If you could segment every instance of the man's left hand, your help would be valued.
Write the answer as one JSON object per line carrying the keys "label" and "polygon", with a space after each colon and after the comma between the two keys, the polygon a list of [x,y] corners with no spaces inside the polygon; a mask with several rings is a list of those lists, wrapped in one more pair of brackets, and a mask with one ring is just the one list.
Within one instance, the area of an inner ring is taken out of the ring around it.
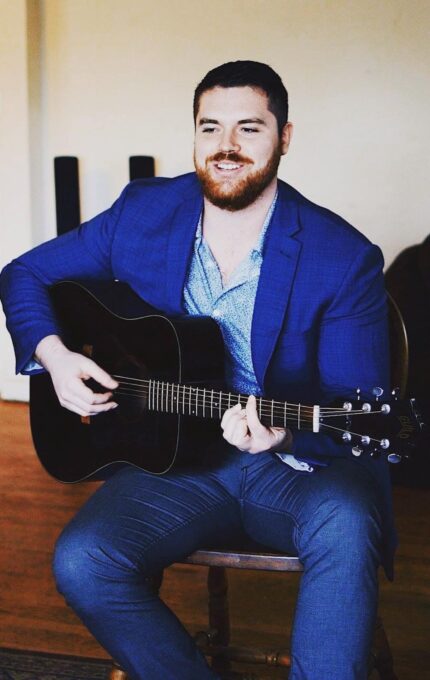
{"label": "man's left hand", "polygon": [[232,407],[225,412],[221,421],[221,427],[223,430],[223,436],[228,442],[236,447],[240,450],[253,454],[270,451],[288,452],[291,448],[292,444],[292,434],[289,429],[274,427],[265,427],[258,418],[256,400],[255,396],[249,396],[245,410],[239,403]]}

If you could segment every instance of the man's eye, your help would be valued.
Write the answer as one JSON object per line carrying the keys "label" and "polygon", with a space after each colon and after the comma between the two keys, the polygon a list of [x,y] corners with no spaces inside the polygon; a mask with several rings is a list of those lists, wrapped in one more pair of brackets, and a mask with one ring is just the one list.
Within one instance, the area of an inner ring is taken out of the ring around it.
{"label": "man's eye", "polygon": [[243,126],[242,131],[248,134],[255,133],[257,133],[259,130],[256,128],[244,127]]}
{"label": "man's eye", "polygon": [[215,127],[204,127],[206,128],[202,128],[202,132],[205,133],[211,133],[215,132]]}

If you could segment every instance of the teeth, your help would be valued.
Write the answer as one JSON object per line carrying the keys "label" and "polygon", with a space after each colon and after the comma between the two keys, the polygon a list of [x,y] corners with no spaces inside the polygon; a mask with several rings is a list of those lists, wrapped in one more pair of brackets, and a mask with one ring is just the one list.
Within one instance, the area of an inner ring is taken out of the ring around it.
{"label": "teeth", "polygon": [[229,170],[238,169],[240,166],[241,165],[224,162],[221,162],[217,164],[217,167],[224,170]]}

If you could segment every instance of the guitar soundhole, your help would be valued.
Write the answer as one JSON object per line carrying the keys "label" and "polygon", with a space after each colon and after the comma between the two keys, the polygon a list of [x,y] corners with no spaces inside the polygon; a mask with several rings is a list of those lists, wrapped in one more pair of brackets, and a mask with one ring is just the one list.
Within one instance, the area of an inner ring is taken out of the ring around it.
{"label": "guitar soundhole", "polygon": [[119,387],[114,394],[114,399],[118,403],[118,407],[114,412],[117,417],[124,422],[129,423],[139,422],[147,408],[148,396],[148,388],[146,382],[148,374],[146,366],[137,362],[134,358],[127,357],[117,364],[113,373],[119,383]]}

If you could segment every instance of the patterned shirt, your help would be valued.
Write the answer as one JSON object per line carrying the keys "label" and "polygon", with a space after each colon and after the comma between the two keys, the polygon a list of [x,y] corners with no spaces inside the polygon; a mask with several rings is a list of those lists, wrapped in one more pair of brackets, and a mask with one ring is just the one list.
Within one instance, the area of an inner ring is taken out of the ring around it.
{"label": "patterned shirt", "polygon": [[[225,375],[228,388],[244,394],[262,395],[253,367],[251,352],[251,329],[254,305],[263,257],[264,240],[275,208],[277,197],[277,193],[268,212],[256,244],[232,274],[224,288],[221,272],[215,259],[202,234],[202,215],[200,216],[195,238],[193,253],[184,289],[184,305],[188,314],[211,316],[218,324],[222,332],[226,353]],[[279,454],[282,460],[297,469],[311,471],[309,464],[296,460],[291,454]]]}

